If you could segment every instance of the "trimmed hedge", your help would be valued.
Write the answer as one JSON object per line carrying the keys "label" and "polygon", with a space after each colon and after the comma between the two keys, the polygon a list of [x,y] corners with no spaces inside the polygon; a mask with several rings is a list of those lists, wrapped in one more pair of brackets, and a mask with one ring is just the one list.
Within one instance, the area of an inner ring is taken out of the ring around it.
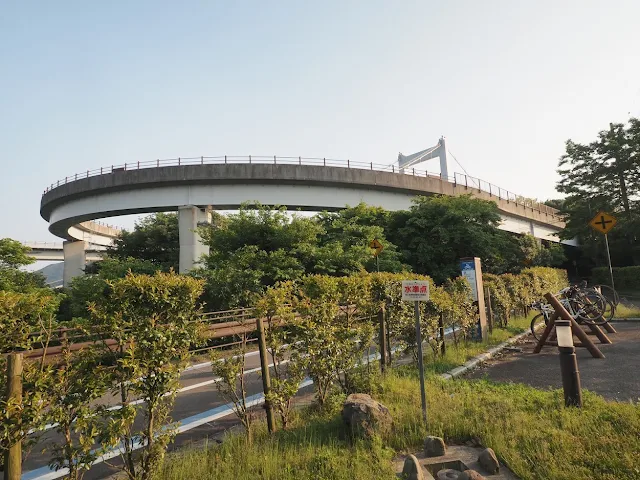
{"label": "trimmed hedge", "polygon": [[[613,267],[613,273],[616,290],[640,290],[640,266],[630,266],[626,267]],[[611,285],[610,276],[608,267],[597,267],[592,270],[592,277],[591,282],[594,284],[600,284]]]}
{"label": "trimmed hedge", "polygon": [[545,293],[554,293],[567,286],[568,282],[567,271],[546,267],[533,267],[522,270],[520,274],[505,274],[501,275],[483,274],[484,285],[489,291],[493,313],[505,326],[514,312],[524,315],[528,314],[528,305],[535,301],[541,300]]}

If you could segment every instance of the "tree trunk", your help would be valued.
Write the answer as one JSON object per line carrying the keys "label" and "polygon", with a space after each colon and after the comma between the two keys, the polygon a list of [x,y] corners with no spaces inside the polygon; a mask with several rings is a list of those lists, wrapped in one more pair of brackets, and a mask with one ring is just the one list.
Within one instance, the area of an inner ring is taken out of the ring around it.
{"label": "tree trunk", "polygon": [[620,190],[623,206],[625,213],[628,218],[630,215],[630,208],[626,183],[624,176],[625,175],[624,171],[620,171],[618,175],[619,180]]}
{"label": "tree trunk", "polygon": [[[123,434],[123,439],[125,451],[125,463],[127,472],[130,478],[136,478],[136,472],[131,442],[131,435],[129,429]],[[126,387],[124,382],[121,382],[120,385],[121,401],[121,405],[124,407],[128,402],[128,397]]]}

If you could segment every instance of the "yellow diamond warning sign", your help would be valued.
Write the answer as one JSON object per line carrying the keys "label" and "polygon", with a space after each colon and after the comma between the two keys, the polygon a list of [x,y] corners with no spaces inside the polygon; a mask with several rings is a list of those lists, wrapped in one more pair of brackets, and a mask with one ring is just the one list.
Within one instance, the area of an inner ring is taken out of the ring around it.
{"label": "yellow diamond warning sign", "polygon": [[375,256],[377,256],[383,251],[384,247],[381,242],[377,239],[373,239],[369,244],[369,247],[374,250],[375,250],[374,255]]}
{"label": "yellow diamond warning sign", "polygon": [[590,226],[599,232],[603,234],[607,234],[617,223],[617,219],[611,215],[605,212],[600,211],[589,223]]}

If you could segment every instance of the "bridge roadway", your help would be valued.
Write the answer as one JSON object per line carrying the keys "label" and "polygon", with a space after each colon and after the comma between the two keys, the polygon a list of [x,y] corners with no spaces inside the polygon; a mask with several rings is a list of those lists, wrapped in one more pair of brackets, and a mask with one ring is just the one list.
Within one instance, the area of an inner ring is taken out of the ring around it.
{"label": "bridge roadway", "polygon": [[[470,194],[475,197],[496,202],[503,219],[500,228],[515,233],[529,233],[540,239],[559,241],[555,235],[565,226],[556,209],[530,201],[476,178],[458,174],[446,179],[413,169],[400,173],[397,167],[385,167],[346,161],[315,159],[264,157],[269,159],[230,160],[225,157],[180,159],[101,169],[66,178],[45,191],[41,201],[41,216],[50,223],[49,230],[59,237],[74,243],[78,240],[91,244],[108,245],[120,231],[99,225],[93,220],[112,216],[178,210],[180,231],[180,272],[189,271],[207,250],[194,230],[198,225],[208,222],[211,209],[236,209],[245,201],[257,201],[266,205],[283,205],[288,208],[312,211],[337,210],[363,202],[391,210],[408,209],[414,196],[438,194],[454,196]],[[80,273],[86,244],[76,247],[70,246],[65,259],[73,264],[65,278],[69,279]]]}

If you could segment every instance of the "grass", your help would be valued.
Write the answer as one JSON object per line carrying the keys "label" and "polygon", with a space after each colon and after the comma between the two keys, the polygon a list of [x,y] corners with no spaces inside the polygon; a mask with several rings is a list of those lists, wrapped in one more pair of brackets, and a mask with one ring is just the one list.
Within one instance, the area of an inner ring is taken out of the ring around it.
{"label": "grass", "polygon": [[626,306],[621,303],[616,307],[615,314],[615,318],[623,318],[621,319],[630,318],[640,318],[640,308],[632,306]]}
{"label": "grass", "polygon": [[[545,391],[518,384],[498,384],[483,380],[461,380],[445,381],[432,374],[427,376],[428,430],[421,423],[418,374],[413,366],[405,366],[387,374],[381,381],[383,391],[377,398],[389,408],[394,419],[394,431],[372,442],[350,441],[340,419],[341,396],[337,395],[329,408],[322,412],[309,408],[298,411],[290,430],[268,435],[263,425],[258,427],[251,444],[241,435],[230,434],[221,445],[209,445],[199,449],[186,449],[170,455],[158,477],[166,480],[233,479],[300,480],[395,479],[392,459],[396,455],[419,450],[426,434],[443,436],[449,443],[460,443],[473,439],[493,448],[501,459],[522,479],[574,480],[579,479],[640,480],[640,404],[611,402],[589,392],[584,392],[584,409],[564,408],[562,391]],[[488,345],[499,343],[511,335],[528,327],[528,319],[514,320],[509,332],[496,329],[486,345],[462,345],[457,350],[450,347],[444,360],[427,364],[433,374],[448,365],[459,365]]]}
{"label": "grass", "polygon": [[484,352],[489,348],[499,344],[518,334],[528,330],[530,326],[531,318],[518,317],[510,320],[509,325],[505,328],[494,327],[492,333],[489,334],[487,341],[481,342],[459,342],[455,348],[451,338],[447,345],[445,356],[434,357],[433,353],[430,348],[425,349],[425,361],[424,365],[426,373],[440,374],[462,365],[467,361],[476,356]]}

